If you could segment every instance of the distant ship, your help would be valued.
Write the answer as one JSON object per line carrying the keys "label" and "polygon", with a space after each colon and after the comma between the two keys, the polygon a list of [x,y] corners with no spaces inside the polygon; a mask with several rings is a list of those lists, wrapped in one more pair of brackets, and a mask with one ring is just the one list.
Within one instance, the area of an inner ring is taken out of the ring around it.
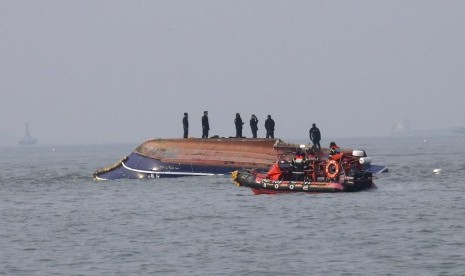
{"label": "distant ship", "polygon": [[459,134],[465,134],[465,127],[461,126],[462,127],[453,127],[452,130],[454,133]]}
{"label": "distant ship", "polygon": [[23,139],[19,140],[18,143],[20,145],[35,145],[37,143],[37,139],[32,137],[30,134],[28,126],[28,123],[26,123],[26,133]]}
{"label": "distant ship", "polygon": [[409,133],[411,129],[409,120],[405,118],[401,118],[394,126],[391,133],[397,135],[401,134],[405,134]]}

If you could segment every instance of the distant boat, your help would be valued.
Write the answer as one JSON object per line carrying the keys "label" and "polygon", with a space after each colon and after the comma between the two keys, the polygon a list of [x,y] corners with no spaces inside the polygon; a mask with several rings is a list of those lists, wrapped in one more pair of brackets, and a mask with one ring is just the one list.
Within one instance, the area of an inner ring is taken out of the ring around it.
{"label": "distant boat", "polygon": [[18,143],[20,145],[35,145],[37,143],[37,139],[32,137],[30,134],[28,126],[28,123],[26,123],[26,133],[23,139],[19,140]]}
{"label": "distant boat", "polygon": [[401,134],[405,134],[409,133],[411,129],[409,120],[405,118],[401,118],[394,126],[391,133],[397,135]]}
{"label": "distant boat", "polygon": [[452,130],[454,133],[459,134],[465,134],[465,127],[461,126],[462,127],[453,127]]}

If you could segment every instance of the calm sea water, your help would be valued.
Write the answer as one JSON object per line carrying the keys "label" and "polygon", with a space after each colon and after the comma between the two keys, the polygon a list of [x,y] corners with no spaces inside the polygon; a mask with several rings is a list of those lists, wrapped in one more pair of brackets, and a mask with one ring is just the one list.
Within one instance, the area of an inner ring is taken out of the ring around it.
{"label": "calm sea water", "polygon": [[[465,136],[425,138],[419,137],[339,140],[338,145],[366,149],[375,163],[389,165],[390,173],[380,175],[376,181],[378,189],[365,192],[341,194],[315,194],[253,195],[249,189],[235,186],[228,176],[94,182],[91,175],[97,168],[113,164],[132,151],[138,145],[69,146],[45,146],[0,148],[0,275],[303,275],[465,275]],[[442,174],[432,174],[435,168],[442,168]]]}

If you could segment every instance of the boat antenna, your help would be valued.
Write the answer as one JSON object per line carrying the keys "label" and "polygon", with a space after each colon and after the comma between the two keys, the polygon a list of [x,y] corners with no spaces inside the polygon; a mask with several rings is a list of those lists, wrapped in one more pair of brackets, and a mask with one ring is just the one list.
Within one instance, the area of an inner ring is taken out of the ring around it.
{"label": "boat antenna", "polygon": [[30,137],[30,132],[29,131],[28,124],[27,121],[25,125],[26,131],[26,136],[29,137]]}

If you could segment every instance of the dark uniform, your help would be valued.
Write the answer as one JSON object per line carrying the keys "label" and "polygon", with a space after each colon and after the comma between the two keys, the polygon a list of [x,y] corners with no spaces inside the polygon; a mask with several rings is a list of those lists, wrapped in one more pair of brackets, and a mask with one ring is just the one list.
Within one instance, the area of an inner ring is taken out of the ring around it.
{"label": "dark uniform", "polygon": [[189,126],[188,119],[188,113],[184,113],[183,121],[182,119],[184,133],[183,138],[188,138],[188,130]]}
{"label": "dark uniform", "polygon": [[257,117],[253,114],[250,120],[250,125],[253,136],[253,138],[257,138],[258,125],[258,121]]}
{"label": "dark uniform", "polygon": [[204,111],[204,114],[202,118],[202,138],[208,138],[209,128],[208,111]]}
{"label": "dark uniform", "polygon": [[317,128],[315,123],[314,123],[309,131],[309,135],[310,139],[313,143],[313,147],[316,148],[321,149],[320,142],[321,138],[321,134],[319,129]]}
{"label": "dark uniform", "polygon": [[271,115],[268,115],[268,117],[265,122],[265,128],[267,133],[266,134],[266,138],[274,138],[275,123],[273,119],[272,120]]}
{"label": "dark uniform", "polygon": [[306,163],[305,154],[302,150],[298,150],[295,155],[294,159],[292,160],[292,164],[293,172],[292,170],[293,176],[293,180],[296,181],[303,181],[304,179],[304,170],[306,166]]}
{"label": "dark uniform", "polygon": [[241,118],[239,113],[236,113],[236,117],[234,121],[235,122],[236,134],[236,138],[242,138],[242,134],[243,124],[244,124]]}

